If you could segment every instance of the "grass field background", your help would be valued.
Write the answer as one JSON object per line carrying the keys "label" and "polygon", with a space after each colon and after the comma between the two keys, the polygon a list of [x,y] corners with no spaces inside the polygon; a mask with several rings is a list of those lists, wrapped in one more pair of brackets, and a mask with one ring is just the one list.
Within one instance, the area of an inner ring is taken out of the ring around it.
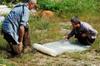
{"label": "grass field background", "polygon": [[[43,43],[50,42],[63,39],[65,33],[61,32],[62,29],[71,30],[70,19],[71,17],[75,15],[79,16],[79,18],[83,21],[87,22],[93,26],[98,32],[97,38],[96,40],[89,50],[87,51],[82,52],[78,53],[65,53],[61,55],[56,57],[53,57],[40,53],[41,52],[31,53],[24,54],[20,57],[16,58],[12,58],[8,59],[7,57],[8,53],[5,51],[7,44],[8,43],[4,40],[2,34],[0,37],[0,62],[1,66],[79,66],[91,66],[93,65],[100,66],[100,1],[98,0],[38,0],[38,8],[37,12],[44,10],[48,10],[53,11],[55,15],[52,17],[48,19],[45,19],[43,18],[39,15],[33,16],[31,15],[29,20],[30,28],[31,43]],[[12,3],[8,4],[5,0],[3,4],[12,5]],[[17,2],[19,2],[18,0]]]}

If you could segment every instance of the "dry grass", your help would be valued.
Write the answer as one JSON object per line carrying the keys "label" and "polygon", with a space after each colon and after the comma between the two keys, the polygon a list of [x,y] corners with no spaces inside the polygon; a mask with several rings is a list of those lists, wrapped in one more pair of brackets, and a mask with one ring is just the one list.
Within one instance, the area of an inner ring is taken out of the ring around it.
{"label": "dry grass", "polygon": [[[100,28],[99,30],[100,26],[100,16],[99,12],[98,14],[94,13],[96,14],[88,14],[90,13],[86,14],[79,15],[81,20],[84,21],[85,21],[89,23],[98,31],[98,35],[96,40],[95,42],[89,50],[84,52],[76,53],[65,53],[61,55],[56,57],[52,57],[39,52],[37,52],[34,54],[33,52],[25,54],[24,54],[20,57],[12,58],[7,59],[9,58],[7,58],[8,54],[5,50],[7,45],[7,43],[3,38],[3,36],[0,36],[0,64],[2,64],[2,66],[31,66],[95,66],[93,65],[98,66],[100,66]],[[67,14],[68,15],[67,17],[63,17],[62,19],[55,16],[54,17],[49,19],[44,19],[43,17],[43,19],[39,16],[33,17],[32,15],[31,17],[29,23],[30,21],[30,29],[31,43],[44,43],[58,40],[62,39],[65,33],[61,32],[62,27],[63,28],[67,30],[70,30],[71,26],[70,28],[70,24],[69,20],[70,20],[69,18],[74,14],[69,15]],[[65,14],[64,16],[66,16]]]}

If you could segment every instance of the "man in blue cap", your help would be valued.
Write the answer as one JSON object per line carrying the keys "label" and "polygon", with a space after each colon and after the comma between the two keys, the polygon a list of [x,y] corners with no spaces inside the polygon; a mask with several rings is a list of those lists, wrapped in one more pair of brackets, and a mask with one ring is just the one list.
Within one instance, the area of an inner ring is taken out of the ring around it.
{"label": "man in blue cap", "polygon": [[75,16],[71,18],[71,22],[73,29],[72,30],[68,35],[68,37],[66,34],[65,39],[69,39],[73,36],[75,35],[75,38],[77,38],[79,42],[85,45],[90,45],[95,41],[97,33],[98,32],[94,29],[93,28],[92,26],[85,22],[81,22],[77,16]]}
{"label": "man in blue cap", "polygon": [[5,40],[6,39],[10,46],[12,51],[11,50],[11,54],[17,56],[15,55],[20,55],[22,52],[24,46],[24,48],[28,48],[32,45],[30,43],[29,30],[28,26],[29,14],[30,10],[35,9],[36,9],[36,0],[23,0],[23,3],[17,4],[11,11],[5,19],[2,26],[2,30],[4,35]]}

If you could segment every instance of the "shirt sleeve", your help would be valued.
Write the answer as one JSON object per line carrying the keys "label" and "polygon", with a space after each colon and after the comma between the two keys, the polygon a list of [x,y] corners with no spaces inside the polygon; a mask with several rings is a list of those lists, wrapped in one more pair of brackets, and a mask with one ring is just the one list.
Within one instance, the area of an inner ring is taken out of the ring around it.
{"label": "shirt sleeve", "polygon": [[98,32],[90,25],[86,23],[85,25],[84,23],[84,27],[86,31],[87,31],[89,35],[87,36],[90,38],[95,39]]}
{"label": "shirt sleeve", "polygon": [[96,36],[98,32],[91,26],[91,25],[87,24],[86,23],[85,28],[89,33],[90,34],[95,36],[95,34]]}
{"label": "shirt sleeve", "polygon": [[94,29],[92,28],[89,29],[90,34],[97,35],[98,32]]}
{"label": "shirt sleeve", "polygon": [[73,35],[75,34],[75,30],[73,28],[72,30],[68,35],[74,36]]}
{"label": "shirt sleeve", "polygon": [[89,33],[88,37],[94,39],[95,39],[98,32],[94,29],[92,27],[88,29]]}
{"label": "shirt sleeve", "polygon": [[20,24],[25,26],[25,28],[27,24],[29,19],[29,11],[27,7],[23,7],[25,8],[21,10],[23,11],[23,10],[25,11],[21,13],[24,13],[22,14],[21,23]]}

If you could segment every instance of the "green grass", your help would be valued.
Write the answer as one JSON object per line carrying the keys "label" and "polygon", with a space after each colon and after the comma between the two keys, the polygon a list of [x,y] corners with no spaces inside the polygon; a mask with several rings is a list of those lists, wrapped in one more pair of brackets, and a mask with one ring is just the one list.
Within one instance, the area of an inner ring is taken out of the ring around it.
{"label": "green grass", "polygon": [[[4,40],[2,35],[0,35],[0,64],[2,64],[8,66],[24,66],[24,64],[28,64],[30,66],[37,66],[38,63],[40,59],[46,59],[47,61],[45,62],[46,66],[52,66],[52,64],[57,64],[59,66],[63,65],[63,60],[69,59],[73,59],[75,63],[77,61],[83,60],[88,62],[88,61],[97,60],[97,61],[100,60],[100,12],[100,2],[96,2],[99,0],[69,0],[64,0],[62,1],[64,2],[58,2],[62,0],[39,0],[38,3],[38,4],[40,8],[38,9],[48,9],[54,11],[56,13],[54,17],[49,19],[46,19],[39,16],[39,15],[34,17],[32,16],[31,16],[29,21],[30,27],[30,31],[31,41],[32,45],[34,43],[45,43],[53,41],[60,40],[63,38],[64,34],[63,34],[59,32],[61,28],[68,29],[66,30],[71,30],[71,25],[68,25],[70,24],[65,21],[67,21],[69,22],[71,17],[74,15],[78,15],[82,21],[85,21],[92,25],[98,32],[97,38],[95,42],[94,42],[92,46],[88,51],[77,53],[67,53],[63,54],[60,56],[56,57],[52,57],[45,55],[41,53],[35,53],[37,54],[30,53],[22,55],[22,57],[16,58],[12,58],[8,59],[7,57],[7,53],[5,51],[7,44],[8,43]],[[61,24],[62,22],[66,24],[62,25]],[[65,64],[68,60],[65,62],[64,60]],[[69,66],[71,65],[69,62]],[[30,63],[27,62],[31,61],[30,62]],[[73,38],[72,39],[73,41]]]}
{"label": "green grass", "polygon": [[[65,14],[71,13],[72,14],[78,13],[76,14],[78,14],[86,12],[86,13],[89,12],[94,12],[92,13],[97,12],[99,12],[100,10],[99,11],[100,7],[98,6],[100,6],[99,2],[100,4],[100,1],[96,0],[39,0],[37,1],[39,8],[40,9],[47,10],[51,10],[57,12],[57,14],[62,14],[60,13]],[[7,2],[9,1],[8,0],[4,0],[3,3],[3,4],[7,4],[8,5],[9,4],[9,6],[12,5]],[[21,2],[21,0],[16,0],[16,3]]]}
{"label": "green grass", "polygon": [[[30,27],[31,29],[30,30],[31,36],[34,36],[30,39],[32,39],[32,43],[35,42],[43,43],[44,42],[48,42],[50,38],[50,42],[51,41],[56,40],[61,38],[61,33],[60,35],[58,31],[60,30],[60,25],[59,25],[57,20],[56,22],[51,20],[55,19],[53,18],[50,20],[49,21],[46,19],[38,17],[34,17],[32,18],[31,16],[30,21]],[[51,21],[52,21],[52,22],[51,23]],[[53,39],[54,40],[52,40],[52,39]],[[48,41],[45,41],[46,40]]]}
{"label": "green grass", "polygon": [[[67,29],[71,29],[69,28],[70,26],[66,21],[66,24],[65,25],[61,25],[58,23],[62,23],[60,21],[56,20],[53,22],[53,17],[50,21],[45,19],[44,19],[40,17],[32,17],[31,15],[30,22],[30,29],[31,43],[44,43],[58,40],[62,39],[63,35],[64,34],[60,34],[59,31],[61,27]],[[37,60],[37,59],[40,55],[37,54],[36,58],[35,56],[34,58],[34,54],[30,53],[29,54],[25,54],[21,57],[19,58],[7,59],[7,56],[5,52],[4,51],[0,52],[0,58],[2,63],[0,64],[6,64],[8,66],[13,65],[11,66],[16,66],[16,65],[18,66],[18,64],[21,66],[25,66],[23,65],[29,61],[31,61],[32,65],[31,66],[37,63],[35,60],[33,63],[32,59]],[[64,56],[65,54],[65,60],[66,58],[70,58],[74,59],[74,61],[80,60],[84,60],[89,61],[87,60],[92,61],[89,59],[92,59],[88,57],[88,51],[92,56],[93,52],[92,54],[92,50],[96,49],[95,50],[94,52],[97,52],[99,54],[98,52],[100,52],[100,39],[99,41],[100,37],[100,35],[98,32],[98,35],[97,39],[93,45],[90,50],[82,53],[67,53],[63,54]],[[87,15],[85,16],[86,15],[80,17],[80,19],[84,21],[86,21],[92,25],[99,33],[100,32],[99,25],[99,16],[91,15]],[[7,44],[7,43],[3,38],[3,36],[1,36],[0,39],[0,48],[5,48]],[[61,55],[62,56],[57,57],[56,58],[57,62],[59,61],[58,59],[62,57],[63,56]],[[45,64],[47,65],[52,65],[51,61],[50,63]],[[99,59],[100,58],[99,55],[95,58]],[[50,59],[52,57],[46,56],[47,57]],[[53,61],[55,60],[51,60],[55,63],[57,63]],[[57,65],[61,65],[60,63]],[[40,59],[42,57],[41,55]],[[44,56],[43,59],[45,58]],[[10,62],[7,62],[8,61]]]}
{"label": "green grass", "polygon": [[62,15],[70,13],[71,14],[78,14],[78,15],[85,12],[87,13],[88,12],[93,12],[98,11],[98,5],[99,5],[98,1],[94,0],[57,0],[59,1],[53,0],[38,0],[39,7],[44,10],[51,10],[57,12],[57,14],[62,14],[60,13],[64,14]]}
{"label": "green grass", "polygon": [[[49,20],[36,16],[36,17],[31,16],[30,19],[29,23],[30,25],[30,31],[31,41],[32,45],[34,43],[44,43],[58,40],[62,39],[63,35],[64,34],[59,33],[60,28],[62,27],[62,28],[70,30],[70,29],[71,25],[70,27],[69,23],[65,22],[65,25],[61,25],[59,24],[63,22],[60,22],[64,20],[62,19],[59,20],[61,21],[54,19],[56,18],[53,18]],[[3,36],[0,36],[0,50],[1,48],[0,54],[0,58],[1,62],[0,60],[1,64],[3,64],[9,66],[18,66],[18,63],[21,66],[25,66],[23,65],[29,61],[32,63],[28,65],[32,65],[30,66],[37,64],[35,63],[39,63],[35,61],[31,61],[34,59],[35,60],[37,60],[37,59],[40,55],[37,54],[37,56],[33,56],[35,55],[31,53],[22,55],[22,57],[10,59],[7,59],[7,55],[5,54],[8,54],[4,51],[5,47],[6,49],[7,43],[3,38]],[[64,55],[66,56],[62,58],[64,59],[65,57],[65,59],[68,58],[75,59],[73,60],[74,62],[80,60],[91,61],[91,58],[88,56],[90,55],[92,55],[94,51],[97,54],[100,54],[99,51],[100,53],[100,34],[98,33],[97,39],[90,49],[90,50],[85,52],[79,53],[67,53],[63,54]],[[92,25],[98,32],[100,32],[99,25],[100,27],[99,23],[100,19],[98,18],[100,18],[97,14],[97,16],[93,14],[90,15],[89,13],[88,15],[80,16],[80,19],[83,21],[85,21]],[[63,56],[61,55],[62,56],[56,57],[57,62],[59,62],[59,60],[57,60]],[[50,61],[48,64],[48,61],[46,65],[52,65],[52,64]],[[96,58],[96,59],[100,59],[99,55],[97,55]],[[53,60],[51,61],[55,63],[53,64],[57,63]],[[60,63],[58,64],[56,65],[64,65]],[[71,19],[65,18],[69,21]],[[45,56],[48,57],[49,59],[52,57]],[[44,56],[43,59],[45,58]],[[89,55],[88,54],[89,52]]]}

